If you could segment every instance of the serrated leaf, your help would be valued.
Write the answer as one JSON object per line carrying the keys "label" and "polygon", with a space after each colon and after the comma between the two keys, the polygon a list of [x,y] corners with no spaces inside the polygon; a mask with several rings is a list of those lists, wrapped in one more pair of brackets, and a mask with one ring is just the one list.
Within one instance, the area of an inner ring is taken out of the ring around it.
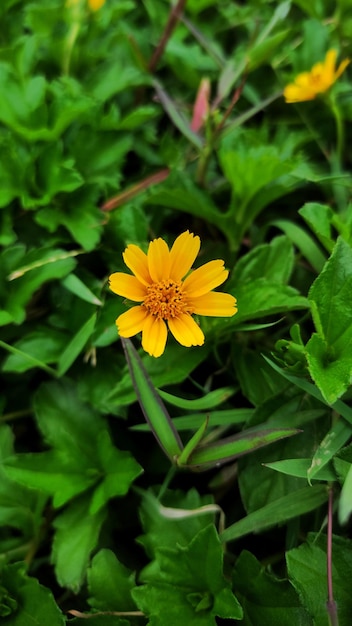
{"label": "serrated leaf", "polygon": [[14,564],[3,567],[0,577],[1,584],[7,589],[11,596],[17,603],[17,607],[13,606],[13,611],[4,620],[11,626],[49,626],[64,626],[66,621],[55,601],[50,590],[39,584],[35,578],[30,577],[25,574],[25,567],[21,564]]}
{"label": "serrated leaf", "polygon": [[349,295],[352,289],[352,249],[343,239],[339,238],[333,251],[323,270],[311,287],[308,297],[311,304],[313,318],[317,332],[313,334],[306,346],[306,351],[309,368],[312,377],[328,403],[333,404],[346,390],[350,384],[352,373],[352,359],[350,347],[352,340],[352,304]]}
{"label": "serrated leaf", "polygon": [[[156,553],[156,561],[144,569],[141,575],[142,586],[134,589],[132,593],[134,599],[141,610],[145,612],[154,626],[161,626],[165,624],[165,614],[167,614],[169,626],[178,626],[180,621],[197,626],[216,626],[216,616],[241,620],[243,614],[240,604],[231,591],[230,585],[223,575],[223,551],[215,528],[211,525],[198,532],[192,541],[185,547],[178,546],[174,548],[160,548]],[[198,568],[201,562],[203,567]]]}
{"label": "serrated leaf", "polygon": [[88,604],[98,611],[132,611],[137,609],[131,595],[131,591],[135,584],[135,574],[120,562],[111,550],[105,549],[101,549],[94,557],[88,570],[87,580],[88,584],[89,595]]}
{"label": "serrated leaf", "polygon": [[64,452],[71,450],[73,454],[89,459],[93,458],[99,433],[106,425],[103,419],[79,398],[74,384],[66,380],[42,384],[34,398],[34,408],[38,425],[47,443]]}
{"label": "serrated leaf", "polygon": [[[286,558],[289,578],[299,595],[302,603],[314,620],[314,624],[323,624],[328,623],[327,609],[326,605],[327,599],[326,564],[327,559],[326,548],[326,536],[312,534],[308,535],[308,542],[288,552]],[[335,600],[337,604],[338,622],[340,626],[349,626],[352,607],[350,591],[350,573],[352,566],[352,558],[351,541],[335,536],[333,538],[332,551],[333,591]]]}
{"label": "serrated leaf", "polygon": [[[214,512],[211,508],[214,499],[209,495],[199,495],[194,488],[187,492],[175,491],[166,491],[161,503],[151,490],[147,491],[139,491],[142,496],[140,515],[143,529],[145,534],[138,538],[138,542],[142,544],[150,558],[155,558],[156,550],[162,546],[174,547],[175,545],[186,546],[198,532],[214,521]],[[173,515],[166,516],[164,508],[173,509]]]}
{"label": "serrated leaf", "polygon": [[93,514],[100,510],[106,503],[110,499],[117,496],[124,496],[129,490],[132,483],[143,471],[141,467],[128,451],[121,451],[112,444],[110,436],[106,430],[100,432],[97,441],[98,455],[102,472],[101,480],[95,489],[90,507],[90,513]]}
{"label": "serrated leaf", "polygon": [[296,624],[302,626],[314,626],[310,615],[301,605],[298,595],[288,580],[276,577],[271,571],[266,569],[250,552],[244,550],[236,561],[233,574],[234,587],[244,610],[243,626],[271,626],[280,624],[280,626],[292,626]]}

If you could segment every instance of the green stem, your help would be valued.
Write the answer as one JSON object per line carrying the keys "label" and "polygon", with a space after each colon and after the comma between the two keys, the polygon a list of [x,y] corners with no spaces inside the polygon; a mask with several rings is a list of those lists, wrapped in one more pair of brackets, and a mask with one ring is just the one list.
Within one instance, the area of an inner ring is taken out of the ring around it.
{"label": "green stem", "polygon": [[336,146],[337,162],[338,170],[341,171],[342,164],[343,160],[344,146],[345,140],[344,125],[340,110],[336,103],[335,99],[331,99],[331,109],[335,119],[336,127]]}
{"label": "green stem", "polygon": [[166,475],[162,485],[161,485],[159,493],[157,497],[158,501],[161,501],[163,496],[169,485],[173,479],[177,471],[177,467],[174,465],[172,465]]}

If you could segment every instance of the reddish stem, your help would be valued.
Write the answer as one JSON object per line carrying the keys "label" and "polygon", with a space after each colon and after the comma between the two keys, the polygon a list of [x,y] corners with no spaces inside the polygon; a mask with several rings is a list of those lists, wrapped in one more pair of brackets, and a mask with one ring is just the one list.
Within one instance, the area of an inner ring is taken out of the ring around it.
{"label": "reddish stem", "polygon": [[328,511],[327,530],[327,583],[328,591],[327,610],[329,618],[330,626],[338,626],[338,619],[337,608],[333,593],[332,566],[332,551],[333,517],[333,487],[329,485]]}
{"label": "reddish stem", "polygon": [[178,0],[175,6],[171,9],[168,20],[161,38],[155,50],[149,63],[149,69],[150,73],[154,72],[161,57],[163,53],[167,43],[170,38],[173,31],[181,15],[186,4],[187,0]]}
{"label": "reddish stem", "polygon": [[141,181],[137,183],[125,191],[124,191],[105,202],[100,208],[104,211],[110,211],[120,206],[130,200],[137,195],[151,186],[157,184],[161,182],[167,178],[170,172],[168,168],[165,168],[147,177]]}

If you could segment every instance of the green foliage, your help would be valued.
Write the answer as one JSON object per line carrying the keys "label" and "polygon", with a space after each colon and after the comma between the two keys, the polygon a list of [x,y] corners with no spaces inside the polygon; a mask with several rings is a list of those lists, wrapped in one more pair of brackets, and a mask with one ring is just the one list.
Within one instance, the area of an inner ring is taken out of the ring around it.
{"label": "green foliage", "polygon": [[[352,509],[351,307],[352,245],[351,164],[348,151],[348,124],[352,118],[349,66],[330,88],[310,100],[289,104],[283,96],[284,87],[335,49],[338,63],[352,57],[349,1],[257,0],[251,2],[188,0],[182,6],[163,0],[105,0],[98,9],[88,0],[2,0],[0,8],[0,378],[0,618],[9,626],[80,624],[87,616],[92,626],[125,626],[236,623],[252,626],[350,624],[352,553],[348,532]],[[194,316],[205,335],[204,346],[184,347],[170,336],[164,354],[156,359],[142,351],[140,337],[120,339],[114,321],[132,305],[109,291],[108,278],[112,272],[127,272],[122,253],[130,243],[147,252],[149,240],[161,237],[170,245],[185,230],[200,236],[202,245],[194,267],[222,258],[230,276],[218,289],[237,298],[238,312],[233,317]]]}
{"label": "green foliage", "polygon": [[244,551],[240,554],[235,566],[233,576],[234,587],[244,609],[245,613],[242,623],[247,626],[258,624],[262,626],[269,626],[273,624],[290,625],[296,622],[305,626],[312,626],[313,622],[308,612],[301,605],[297,594],[288,580],[276,577],[262,566],[250,552]]}
{"label": "green foliage", "polygon": [[346,391],[350,383],[352,372],[352,365],[349,347],[352,337],[352,329],[350,325],[351,313],[350,300],[346,296],[352,284],[352,251],[349,245],[339,238],[330,258],[319,276],[312,285],[309,294],[312,310],[312,314],[317,332],[313,334],[306,346],[308,363],[311,375],[327,401],[332,404]]}
{"label": "green foliage", "polygon": [[0,614],[8,623],[14,626],[44,626],[49,622],[54,626],[63,626],[66,622],[51,593],[47,588],[39,584],[35,578],[26,575],[24,566],[21,564],[13,564],[4,567],[0,574]]}
{"label": "green foliage", "polygon": [[[326,536],[316,536],[312,534],[308,538],[307,543],[288,552],[286,557],[289,576],[302,601],[303,605],[311,616],[315,624],[323,623],[326,618],[326,587],[324,578],[324,564],[326,544]],[[350,557],[350,542],[340,537],[334,537],[333,546],[333,557],[335,592],[335,597],[339,607],[339,625],[347,626],[350,619],[351,604],[348,578],[351,566]],[[310,583],[314,580],[314,586]]]}
{"label": "green foliage", "polygon": [[[165,623],[165,615],[167,615],[168,623],[173,626],[181,620],[201,626],[216,624],[215,616],[238,620],[242,618],[242,610],[236,598],[231,591],[230,584],[223,576],[223,554],[221,544],[213,526],[207,526],[196,534],[192,541],[186,546],[177,545],[176,548],[160,548],[156,550],[155,561],[142,571],[141,578],[143,585],[133,590],[133,596],[137,604],[150,618],[149,623],[157,626]],[[202,567],[198,568],[201,561]]]}

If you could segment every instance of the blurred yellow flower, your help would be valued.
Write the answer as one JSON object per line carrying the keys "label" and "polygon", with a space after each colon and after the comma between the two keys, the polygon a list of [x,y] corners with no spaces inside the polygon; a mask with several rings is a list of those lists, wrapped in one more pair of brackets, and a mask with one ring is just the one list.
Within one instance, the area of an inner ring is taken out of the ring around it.
{"label": "blurred yellow flower", "polygon": [[93,11],[97,11],[105,4],[105,0],[88,0],[88,4],[90,9]]}
{"label": "blurred yellow flower", "polygon": [[315,99],[317,95],[326,92],[336,81],[351,61],[346,59],[341,62],[337,70],[336,69],[337,50],[332,49],[327,52],[325,60],[314,65],[310,72],[304,72],[298,75],[293,82],[285,87],[283,94],[287,103],[301,102]]}
{"label": "blurred yellow flower", "polygon": [[98,11],[104,5],[106,0],[66,0],[65,6],[68,8],[72,8],[76,7],[78,8],[83,7],[86,2],[91,11]]}
{"label": "blurred yellow flower", "polygon": [[236,298],[229,294],[212,291],[227,279],[228,273],[222,260],[213,260],[190,272],[191,268],[200,248],[200,238],[187,231],[176,238],[171,250],[163,239],[159,238],[150,242],[147,255],[136,245],[128,245],[123,254],[124,262],[134,275],[118,272],[109,276],[109,287],[113,292],[130,300],[140,303],[119,316],[116,321],[120,337],[131,337],[142,331],[142,348],[152,356],[157,357],[163,355],[169,330],[180,344],[187,347],[204,344],[204,334],[192,316],[193,314],[209,316],[231,317],[237,312]]}

